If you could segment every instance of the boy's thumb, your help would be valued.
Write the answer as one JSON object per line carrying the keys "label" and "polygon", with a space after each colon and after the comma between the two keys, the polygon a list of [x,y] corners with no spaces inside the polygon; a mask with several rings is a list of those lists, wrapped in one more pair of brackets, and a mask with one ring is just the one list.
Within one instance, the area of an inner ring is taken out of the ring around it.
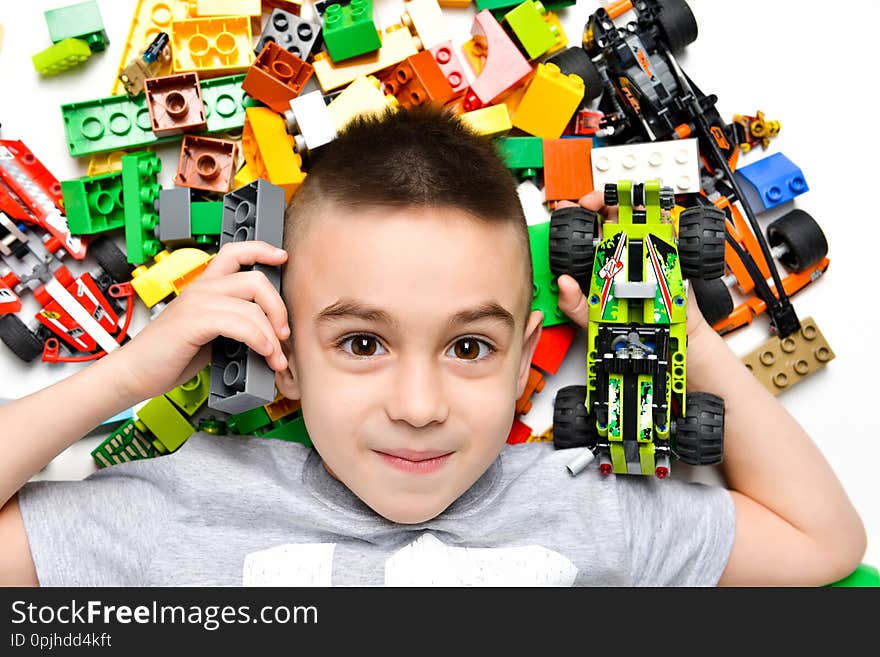
{"label": "boy's thumb", "polygon": [[564,274],[558,277],[557,283],[559,290],[558,307],[574,322],[586,330],[589,318],[589,307],[587,299],[575,279],[567,274]]}

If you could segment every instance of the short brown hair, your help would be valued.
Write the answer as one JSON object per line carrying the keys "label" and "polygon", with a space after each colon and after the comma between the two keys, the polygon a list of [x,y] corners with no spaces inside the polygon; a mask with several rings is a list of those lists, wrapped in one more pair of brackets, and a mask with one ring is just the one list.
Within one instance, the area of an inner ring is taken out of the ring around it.
{"label": "short brown hair", "polygon": [[334,141],[323,147],[310,162],[306,179],[294,195],[286,212],[284,245],[288,253],[311,216],[323,202],[353,209],[368,207],[449,207],[459,209],[479,219],[495,223],[510,223],[517,228],[526,261],[528,300],[534,285],[527,225],[517,191],[516,181],[499,154],[494,140],[475,133],[451,112],[425,105],[410,109],[387,110],[383,113],[362,115],[350,122]]}

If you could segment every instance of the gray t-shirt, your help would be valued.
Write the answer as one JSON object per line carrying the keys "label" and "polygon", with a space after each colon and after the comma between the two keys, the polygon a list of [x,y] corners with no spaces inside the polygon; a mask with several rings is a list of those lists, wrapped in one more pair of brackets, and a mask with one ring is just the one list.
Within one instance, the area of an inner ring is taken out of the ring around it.
{"label": "gray t-shirt", "polygon": [[74,482],[29,482],[19,492],[19,502],[39,582],[45,586],[188,586],[471,585],[714,586],[723,572],[733,543],[735,518],[731,496],[724,488],[651,477],[600,475],[594,466],[573,478],[564,468],[578,450],[555,451],[551,443],[508,444],[482,477],[440,515],[419,525],[396,524],[380,516],[326,472],[316,451],[298,444],[260,438],[195,434],[174,454],[113,466]]}

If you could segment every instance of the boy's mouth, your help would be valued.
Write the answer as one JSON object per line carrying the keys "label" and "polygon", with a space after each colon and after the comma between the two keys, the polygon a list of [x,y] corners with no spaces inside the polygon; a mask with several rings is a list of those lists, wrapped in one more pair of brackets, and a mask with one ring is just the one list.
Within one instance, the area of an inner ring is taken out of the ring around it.
{"label": "boy's mouth", "polygon": [[416,450],[374,450],[385,462],[394,467],[405,472],[422,474],[436,471],[445,465],[454,452],[437,450],[426,450],[422,451]]}

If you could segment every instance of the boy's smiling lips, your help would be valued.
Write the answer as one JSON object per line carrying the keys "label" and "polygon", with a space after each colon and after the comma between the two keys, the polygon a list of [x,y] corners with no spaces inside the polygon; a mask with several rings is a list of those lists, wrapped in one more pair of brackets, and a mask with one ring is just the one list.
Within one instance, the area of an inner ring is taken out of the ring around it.
{"label": "boy's smiling lips", "polygon": [[436,471],[446,463],[454,451],[434,450],[417,450],[402,449],[398,450],[374,450],[385,462],[394,467],[409,473],[419,473],[423,474]]}

